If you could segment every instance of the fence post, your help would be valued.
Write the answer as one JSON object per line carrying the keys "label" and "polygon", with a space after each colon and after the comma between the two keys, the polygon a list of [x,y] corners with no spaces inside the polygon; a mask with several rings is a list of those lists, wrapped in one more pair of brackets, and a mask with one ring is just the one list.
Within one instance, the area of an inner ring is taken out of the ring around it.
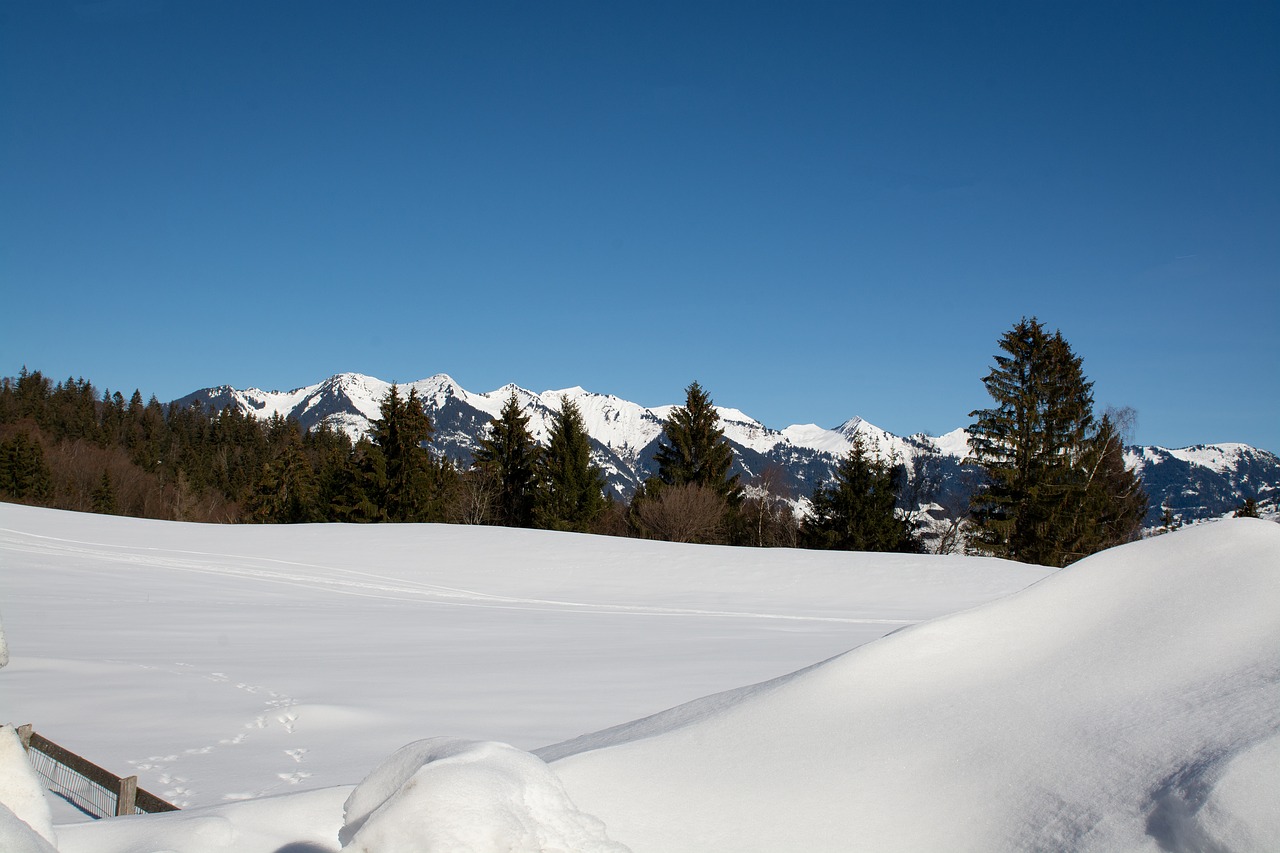
{"label": "fence post", "polygon": [[30,751],[30,744],[33,728],[32,724],[24,724],[17,727],[17,733],[24,749]]}
{"label": "fence post", "polygon": [[135,814],[135,804],[138,788],[136,775],[121,778],[119,782],[116,813],[116,817]]}

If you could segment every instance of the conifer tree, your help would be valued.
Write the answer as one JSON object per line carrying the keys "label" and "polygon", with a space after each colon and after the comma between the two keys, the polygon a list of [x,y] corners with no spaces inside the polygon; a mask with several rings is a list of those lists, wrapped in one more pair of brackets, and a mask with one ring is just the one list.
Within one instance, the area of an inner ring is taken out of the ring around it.
{"label": "conifer tree", "polygon": [[481,445],[475,454],[475,464],[496,486],[497,493],[492,509],[494,523],[514,527],[532,527],[539,449],[528,428],[529,418],[521,413],[519,402],[513,389],[500,413],[489,425],[488,435],[481,439]]}
{"label": "conifer tree", "polygon": [[300,436],[295,431],[287,434],[284,446],[275,458],[264,464],[262,473],[245,509],[247,520],[255,522],[293,524],[319,521],[321,517],[316,503],[317,491],[314,472],[302,451]]}
{"label": "conifer tree", "polygon": [[686,388],[686,405],[672,409],[663,426],[663,438],[655,457],[658,467],[655,483],[649,483],[647,489],[694,484],[711,489],[735,506],[740,502],[743,491],[737,474],[730,476],[729,471],[734,461],[733,452],[719,424],[719,416],[709,396],[696,381]]}
{"label": "conifer tree", "polygon": [[48,501],[52,494],[52,473],[46,461],[43,448],[40,443],[25,432],[19,432],[10,439],[0,443],[0,498],[40,505]]}
{"label": "conifer tree", "polygon": [[1070,525],[1065,531],[1065,540],[1061,549],[1065,562],[1069,563],[1104,549],[1139,539],[1149,503],[1139,475],[1125,467],[1122,437],[1110,413],[1106,413],[1098,422],[1085,444],[1076,467],[1076,483],[1065,499],[1070,502]]}
{"label": "conifer tree", "polygon": [[380,405],[380,417],[370,423],[372,440],[384,456],[386,481],[383,502],[387,518],[392,521],[423,521],[428,498],[428,469],[432,461],[430,454],[423,446],[433,435],[434,429],[416,390],[411,388],[408,396],[402,399],[394,383]]}
{"label": "conifer tree", "polygon": [[918,549],[912,536],[910,523],[895,512],[904,471],[900,466],[893,465],[870,453],[861,434],[855,433],[850,450],[838,464],[833,481],[815,489],[811,499],[812,506],[802,525],[802,538],[807,547],[832,550],[913,552]]}
{"label": "conifer tree", "polygon": [[1256,498],[1249,497],[1245,499],[1241,506],[1236,509],[1233,514],[1233,518],[1260,518],[1260,515]]}
{"label": "conifer tree", "polygon": [[1049,334],[1038,320],[1024,318],[1000,339],[999,346],[1007,355],[996,355],[996,365],[983,381],[996,405],[970,413],[976,420],[970,427],[971,461],[984,469],[986,482],[970,501],[978,548],[990,554],[1043,565],[1061,566],[1131,535],[1128,529],[1138,505],[1145,514],[1145,494],[1139,501],[1135,478],[1124,472],[1122,451],[1112,423],[1094,424],[1092,385],[1084,376],[1081,362],[1059,332]]}
{"label": "conifer tree", "polygon": [[98,485],[91,493],[92,511],[96,513],[112,515],[118,513],[118,505],[114,486],[108,470],[104,469]]}
{"label": "conifer tree", "polygon": [[540,456],[534,514],[537,526],[546,529],[586,532],[607,507],[604,495],[605,479],[603,472],[591,462],[589,437],[580,411],[574,402],[562,395],[560,409],[553,414],[548,445]]}

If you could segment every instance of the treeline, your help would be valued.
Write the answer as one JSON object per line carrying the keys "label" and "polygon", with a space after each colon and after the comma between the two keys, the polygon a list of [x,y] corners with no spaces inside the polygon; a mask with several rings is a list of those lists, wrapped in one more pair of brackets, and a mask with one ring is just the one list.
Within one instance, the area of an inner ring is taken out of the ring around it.
{"label": "treeline", "polygon": [[1118,424],[1110,414],[1094,420],[1091,386],[1062,336],[1025,319],[1001,339],[997,365],[984,380],[995,405],[972,413],[972,462],[983,474],[969,510],[940,521],[927,513],[934,484],[918,462],[913,473],[856,437],[831,478],[805,497],[786,494],[777,469],[742,483],[710,395],[695,381],[664,423],[654,473],[627,502],[609,494],[603,472],[591,462],[589,437],[575,403],[562,398],[545,447],[535,441],[513,393],[489,426],[469,467],[459,466],[432,448],[433,423],[414,389],[404,396],[392,385],[367,436],[356,442],[325,426],[303,432],[297,421],[276,416],[264,421],[230,407],[216,413],[200,407],[168,408],[134,391],[129,399],[74,377],[55,384],[36,371],[0,380],[0,499],[63,509],[199,522],[431,522],[504,525],[711,544],[901,552],[969,550],[1057,566],[1138,536],[1147,501],[1136,475],[1124,468]]}
{"label": "treeline", "polygon": [[813,517],[800,520],[776,470],[746,485],[728,473],[734,459],[710,397],[696,382],[687,389],[686,405],[674,409],[665,426],[657,472],[628,502],[609,495],[603,472],[591,462],[590,441],[577,406],[566,398],[554,415],[547,446],[538,446],[513,395],[490,425],[467,469],[432,451],[433,424],[416,392],[391,387],[367,436],[356,442],[324,425],[304,432],[295,420],[275,416],[264,421],[230,407],[214,413],[201,407],[169,408],[135,390],[130,398],[73,377],[57,383],[24,368],[16,378],[0,379],[0,499],[63,509],[185,521],[280,523],[333,522],[433,522],[505,525],[714,544],[914,550],[909,523],[893,513],[901,471],[874,459],[859,442],[841,467],[841,478],[815,493]]}

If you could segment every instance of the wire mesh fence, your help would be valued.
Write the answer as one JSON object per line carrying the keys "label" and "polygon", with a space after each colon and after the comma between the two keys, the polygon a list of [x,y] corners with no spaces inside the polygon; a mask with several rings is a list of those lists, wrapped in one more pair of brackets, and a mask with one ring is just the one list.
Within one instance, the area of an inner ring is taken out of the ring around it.
{"label": "wire mesh fence", "polygon": [[33,768],[44,781],[48,789],[89,815],[96,818],[177,810],[177,807],[138,787],[136,776],[120,777],[73,753],[33,731],[29,724],[17,729]]}

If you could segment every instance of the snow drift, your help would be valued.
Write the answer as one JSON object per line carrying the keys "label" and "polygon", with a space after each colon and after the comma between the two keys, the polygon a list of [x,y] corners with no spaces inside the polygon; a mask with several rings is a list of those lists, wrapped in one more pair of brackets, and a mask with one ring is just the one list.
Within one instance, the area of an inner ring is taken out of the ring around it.
{"label": "snow drift", "polygon": [[556,776],[536,757],[505,744],[467,741],[453,738],[434,738],[407,745],[389,758],[352,792],[345,805],[346,822],[339,837],[348,853],[541,853],[545,851],[573,851],[577,853],[631,853],[623,846],[610,842],[600,821],[577,810],[569,800]]}
{"label": "snow drift", "polygon": [[1243,518],[1140,543],[1094,556],[1002,601],[910,628],[801,672],[543,750],[579,807],[596,815],[636,853],[694,851],[1150,850],[1280,850],[1280,526]]}

